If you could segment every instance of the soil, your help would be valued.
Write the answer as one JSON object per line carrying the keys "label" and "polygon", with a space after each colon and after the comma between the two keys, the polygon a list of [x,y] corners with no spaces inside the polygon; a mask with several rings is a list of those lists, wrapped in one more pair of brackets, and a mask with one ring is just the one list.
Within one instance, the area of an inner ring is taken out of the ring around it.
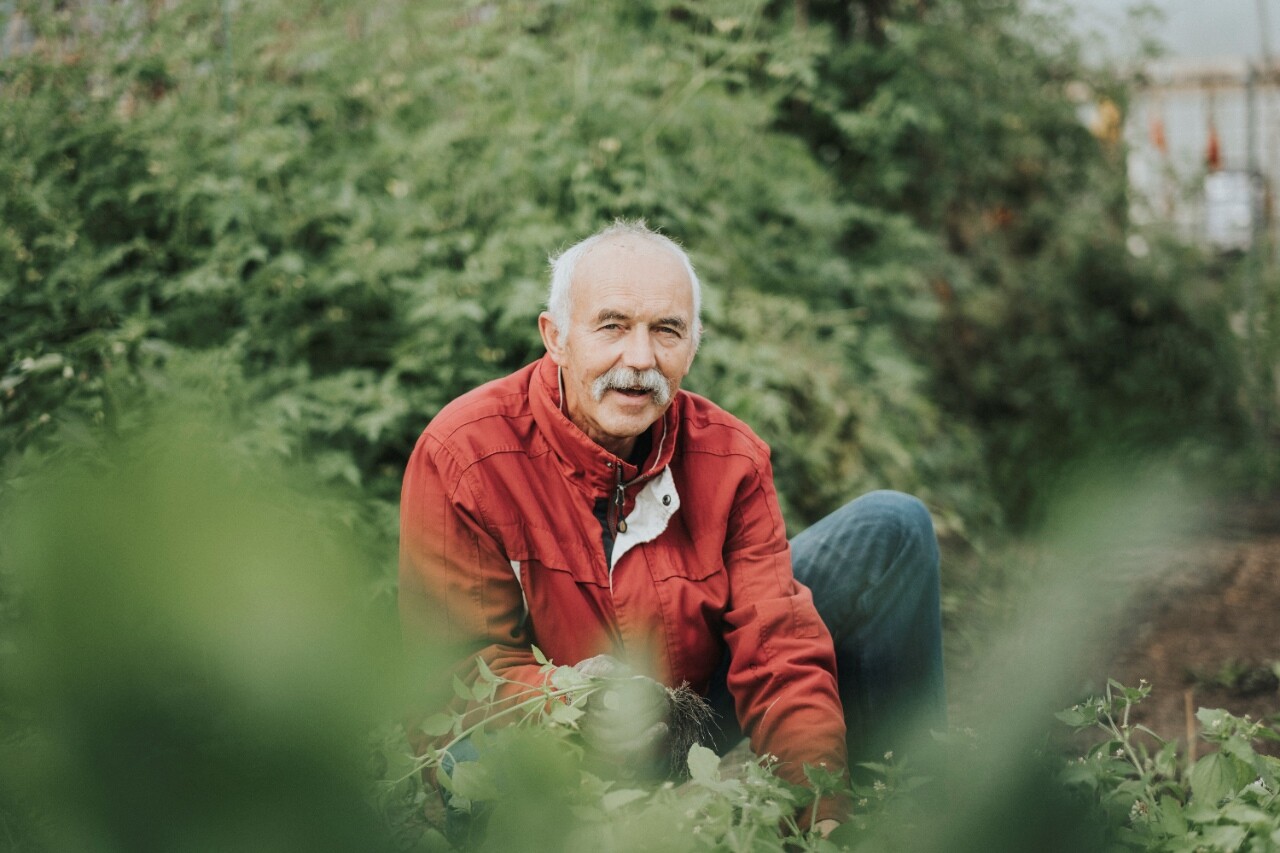
{"label": "soil", "polygon": [[[1135,711],[1134,718],[1166,739],[1178,738],[1184,746],[1198,731],[1194,713],[1199,707],[1224,708],[1235,714],[1280,722],[1280,581],[1280,501],[1254,505],[1222,507],[1213,512],[1213,523],[1184,541],[1143,556],[1159,570],[1158,583],[1150,585],[1161,592],[1134,605],[1104,664],[1108,676],[1132,687],[1145,678],[1152,686],[1152,693]],[[1266,750],[1275,754],[1275,743]]]}

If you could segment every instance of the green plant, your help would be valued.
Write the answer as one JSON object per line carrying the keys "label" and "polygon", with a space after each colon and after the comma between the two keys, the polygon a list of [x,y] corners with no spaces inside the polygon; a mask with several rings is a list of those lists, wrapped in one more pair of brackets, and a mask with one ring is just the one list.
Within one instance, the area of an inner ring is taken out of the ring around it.
{"label": "green plant", "polygon": [[[429,770],[452,795],[452,807],[466,813],[483,802],[485,832],[473,841],[479,849],[502,850],[514,834],[528,837],[530,813],[566,815],[565,824],[545,830],[550,835],[535,842],[546,849],[643,850],[831,850],[835,845],[815,832],[812,814],[802,819],[805,807],[824,796],[852,797],[858,827],[887,815],[895,798],[908,794],[923,782],[886,754],[884,762],[862,765],[873,779],[852,788],[847,780],[822,768],[805,767],[809,788],[796,786],[774,775],[775,756],[751,757],[736,766],[725,766],[713,751],[697,743],[689,749],[684,770],[687,781],[647,784],[599,775],[591,765],[577,732],[586,701],[609,684],[609,680],[586,676],[571,667],[556,667],[535,650],[546,679],[541,686],[516,685],[478,663],[478,677],[470,687],[455,678],[454,691],[460,698],[482,704],[481,714],[435,714],[421,722],[421,731],[438,739],[406,776]],[[477,748],[478,760],[452,764],[452,772],[444,772],[446,753],[466,738]]]}
{"label": "green plant", "polygon": [[[806,768],[810,789],[789,785],[772,774],[769,757],[729,768],[702,746],[689,751],[689,782],[651,786],[620,784],[593,775],[584,767],[572,709],[600,685],[568,676],[568,682],[528,690],[515,706],[519,723],[497,731],[447,715],[432,719],[431,727],[454,738],[479,736],[480,760],[459,765],[443,781],[467,807],[473,798],[496,804],[490,815],[504,844],[528,814],[516,804],[533,796],[537,810],[560,814],[566,823],[548,841],[548,849],[585,843],[602,850],[855,850],[967,849],[981,837],[986,849],[1015,849],[1016,832],[971,835],[972,815],[962,814],[938,796],[937,782],[893,758],[859,765],[863,780],[852,784],[819,768]],[[1131,719],[1133,709],[1151,692],[1147,683],[1132,689],[1111,680],[1103,693],[1056,715],[1078,733],[1099,732],[1105,736],[1079,757],[1062,759],[1056,780],[1040,793],[1065,812],[1069,802],[1055,800],[1051,788],[1057,784],[1096,813],[1087,819],[1102,830],[1098,837],[1078,830],[1059,840],[1064,850],[1114,849],[1190,853],[1197,851],[1272,851],[1280,838],[1280,760],[1258,752],[1252,744],[1259,739],[1280,740],[1280,730],[1217,710],[1200,709],[1204,740],[1217,748],[1189,766],[1179,757],[1176,742],[1167,742]],[[819,794],[848,797],[853,807],[848,822],[825,840],[795,821],[795,812]],[[944,785],[963,785],[973,752],[982,746],[956,731],[943,737],[939,748],[950,752]],[[491,697],[502,680],[484,676],[466,693]],[[493,837],[472,837],[475,849],[503,849]],[[418,766],[439,766],[439,753],[434,752]],[[534,779],[555,780],[550,791]]]}
{"label": "green plant", "polygon": [[[1130,710],[1151,692],[1147,684],[1131,689],[1111,680],[1105,693],[1062,712],[1057,717],[1078,731],[1099,730],[1108,735],[1085,755],[1069,763],[1062,775],[1064,783],[1087,797],[1107,814],[1115,839],[1125,849],[1187,853],[1195,851],[1272,851],[1280,842],[1280,759],[1258,752],[1253,745],[1258,740],[1280,741],[1280,729],[1217,709],[1200,709],[1197,713],[1204,739],[1217,748],[1188,766],[1178,758],[1176,741],[1164,742],[1150,730],[1130,722]],[[1153,753],[1141,736],[1158,744]]]}

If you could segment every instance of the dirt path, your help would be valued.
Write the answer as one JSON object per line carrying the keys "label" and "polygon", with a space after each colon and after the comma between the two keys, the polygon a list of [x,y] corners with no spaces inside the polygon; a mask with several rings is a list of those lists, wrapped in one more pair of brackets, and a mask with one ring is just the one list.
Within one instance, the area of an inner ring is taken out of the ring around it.
{"label": "dirt path", "polygon": [[1191,543],[1155,557],[1163,572],[1153,593],[1136,603],[1130,628],[1111,656],[1106,672],[1127,685],[1136,685],[1143,677],[1153,685],[1152,694],[1137,711],[1138,720],[1164,737],[1185,741],[1189,730],[1194,731],[1194,709],[1201,707],[1219,707],[1256,719],[1272,717],[1280,712],[1280,505],[1238,507],[1222,512],[1212,531],[1195,538]]}

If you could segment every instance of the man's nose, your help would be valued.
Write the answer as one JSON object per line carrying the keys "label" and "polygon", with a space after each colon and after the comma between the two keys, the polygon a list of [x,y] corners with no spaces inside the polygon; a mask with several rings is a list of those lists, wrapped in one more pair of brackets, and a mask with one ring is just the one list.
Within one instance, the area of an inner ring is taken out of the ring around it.
{"label": "man's nose", "polygon": [[645,370],[656,366],[655,353],[647,328],[637,327],[628,335],[623,355],[625,365],[630,368],[638,370]]}

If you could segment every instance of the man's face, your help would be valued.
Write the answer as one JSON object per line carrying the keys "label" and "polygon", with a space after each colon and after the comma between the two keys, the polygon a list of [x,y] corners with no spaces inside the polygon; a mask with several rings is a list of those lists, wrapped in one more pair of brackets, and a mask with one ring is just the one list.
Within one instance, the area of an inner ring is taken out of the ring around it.
{"label": "man's face", "polygon": [[543,340],[563,376],[566,415],[590,438],[623,459],[634,447],[635,439],[663,415],[692,363],[694,324],[692,285],[680,259],[670,249],[643,237],[624,235],[597,244],[578,261],[570,291],[571,314],[568,330],[557,330],[546,312],[538,318]]}

